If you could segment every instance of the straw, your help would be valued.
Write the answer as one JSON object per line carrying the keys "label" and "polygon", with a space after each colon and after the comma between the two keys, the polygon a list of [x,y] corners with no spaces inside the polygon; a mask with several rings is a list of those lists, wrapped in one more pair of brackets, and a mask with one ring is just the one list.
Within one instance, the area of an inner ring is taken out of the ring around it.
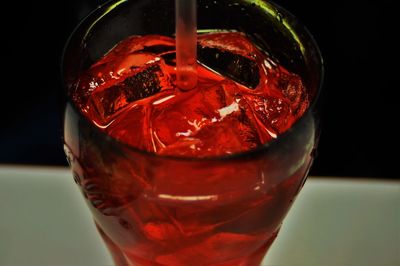
{"label": "straw", "polygon": [[175,0],[176,18],[176,49],[177,83],[179,88],[183,90],[189,90],[194,88],[197,84],[197,28],[196,0]]}

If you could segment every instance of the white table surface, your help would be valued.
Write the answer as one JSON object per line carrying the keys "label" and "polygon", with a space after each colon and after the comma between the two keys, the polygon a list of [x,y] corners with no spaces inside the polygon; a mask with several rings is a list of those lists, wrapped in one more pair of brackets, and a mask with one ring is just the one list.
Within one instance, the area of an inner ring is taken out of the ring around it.
{"label": "white table surface", "polygon": [[[280,233],[265,259],[263,265],[274,266],[400,266],[400,182],[380,180],[361,180],[322,178],[309,178],[284,222]],[[0,166],[0,266],[109,266],[113,263],[92,223],[90,214],[68,170],[64,168]]]}

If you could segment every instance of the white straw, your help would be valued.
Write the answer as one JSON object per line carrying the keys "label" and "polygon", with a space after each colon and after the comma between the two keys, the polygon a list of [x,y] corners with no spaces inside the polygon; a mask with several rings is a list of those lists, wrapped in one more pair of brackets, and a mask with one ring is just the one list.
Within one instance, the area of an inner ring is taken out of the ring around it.
{"label": "white straw", "polygon": [[197,64],[197,29],[196,0],[175,0],[176,24],[176,55],[177,77],[178,87],[183,90],[189,90],[194,88],[197,84],[197,72],[196,68]]}

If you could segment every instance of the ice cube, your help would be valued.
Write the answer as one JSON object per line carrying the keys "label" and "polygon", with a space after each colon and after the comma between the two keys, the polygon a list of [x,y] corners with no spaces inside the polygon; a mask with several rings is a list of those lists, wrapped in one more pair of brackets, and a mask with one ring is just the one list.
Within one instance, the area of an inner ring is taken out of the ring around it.
{"label": "ice cube", "polygon": [[[252,149],[258,145],[257,132],[247,125],[238,121],[238,117],[244,115],[240,109],[234,111],[236,113],[226,117],[222,120],[215,122],[203,127],[194,137],[198,140],[198,144],[196,143],[191,145],[190,149],[186,149],[188,155],[199,156],[210,156],[230,154]],[[170,153],[174,154],[177,152],[174,146],[169,146],[164,151],[164,153]]]}
{"label": "ice cube", "polygon": [[89,100],[89,106],[92,106],[93,111],[96,112],[101,124],[108,124],[115,114],[131,103],[151,96],[161,91],[168,90],[172,88],[169,75],[162,69],[161,63],[154,63],[147,66],[136,71],[136,73],[128,77],[120,83],[105,89],[98,91],[99,90],[94,91]]}
{"label": "ice cube", "polygon": [[200,88],[191,91],[184,94],[180,94],[176,97],[163,102],[154,102],[154,111],[152,117],[153,134],[166,146],[170,145],[176,142],[176,141],[186,139],[185,143],[189,143],[196,133],[206,124],[212,123],[213,120],[217,119],[218,114],[217,110],[230,104],[232,100],[228,103],[226,98],[227,98],[222,84],[218,84],[214,86],[206,88]]}
{"label": "ice cube", "polygon": [[198,43],[203,47],[217,48],[226,51],[244,56],[250,58],[256,58],[261,55],[259,49],[248,39],[244,33],[238,32],[214,32],[216,33],[211,33],[203,35],[198,35]]}
{"label": "ice cube", "polygon": [[222,50],[217,48],[203,47],[199,46],[198,49],[198,59],[201,63],[210,68],[216,71],[222,75],[228,77],[237,82],[248,87],[253,89],[257,87],[260,78],[257,63],[250,59],[241,55],[235,54],[231,52]]}
{"label": "ice cube", "polygon": [[174,52],[167,52],[169,53],[165,53],[161,55],[161,56],[166,64],[167,65],[172,66],[176,66],[176,53]]}
{"label": "ice cube", "polygon": [[259,83],[260,79],[259,69],[256,60],[257,56],[259,52],[255,46],[247,40],[243,34],[230,32],[229,34],[224,33],[206,34],[207,38],[203,38],[199,37],[198,56],[199,62],[216,71],[222,75],[228,77],[237,82],[250,88],[255,89]]}
{"label": "ice cube", "polygon": [[236,84],[229,80],[223,80],[211,86],[199,88],[188,93],[180,95],[171,101],[168,101],[155,108],[152,118],[152,133],[161,144],[160,150],[155,151],[164,154],[168,154],[194,156],[207,156],[227,154],[251,149],[260,144],[256,128],[253,124],[250,111]]}
{"label": "ice cube", "polygon": [[286,70],[281,67],[277,71],[277,76],[275,80],[275,88],[281,91],[285,97],[289,100],[293,115],[297,118],[296,119],[302,115],[309,105],[309,102],[305,86],[303,84],[301,78],[297,75],[290,73]]}
{"label": "ice cube", "polygon": [[268,141],[277,137],[277,135],[287,130],[290,126],[293,118],[291,115],[291,109],[289,104],[286,99],[271,96],[267,97],[263,97],[255,95],[246,95],[245,97],[247,102],[252,110],[255,116],[259,123],[255,123],[259,126],[263,126],[264,128],[258,132],[265,132],[262,136],[261,135],[263,144]]}
{"label": "ice cube", "polygon": [[157,92],[162,88],[170,88],[169,77],[165,70],[167,66],[161,57],[164,53],[173,52],[175,43],[173,38],[156,35],[149,35],[145,36],[133,36],[119,43],[83,74],[75,84],[73,95],[74,101],[78,103],[85,112],[98,112],[91,115],[98,116],[97,122],[109,123],[109,117],[128,104],[133,101],[147,97]]}
{"label": "ice cube", "polygon": [[108,126],[107,131],[109,135],[130,145],[137,148],[145,150],[151,150],[152,145],[150,140],[147,136],[148,129],[146,119],[147,108],[140,104],[139,105],[133,106],[128,110],[119,116]]}

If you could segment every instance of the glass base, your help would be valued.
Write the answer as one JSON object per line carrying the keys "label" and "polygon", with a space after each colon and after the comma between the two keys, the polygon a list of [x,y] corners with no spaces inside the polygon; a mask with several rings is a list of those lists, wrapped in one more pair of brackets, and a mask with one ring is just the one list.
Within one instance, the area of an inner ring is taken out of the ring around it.
{"label": "glass base", "polygon": [[[107,246],[112,256],[116,266],[168,266],[163,264],[162,264],[135,256],[131,254],[124,254],[118,246],[103,232],[99,226],[96,226],[100,234]],[[259,266],[266,254],[266,253],[278,234],[277,232],[254,252],[244,257],[237,259],[206,265],[213,266]],[[185,264],[185,266],[198,265],[205,266],[202,261],[200,265],[199,261],[194,261],[192,265]],[[177,266],[181,264],[173,264]]]}

